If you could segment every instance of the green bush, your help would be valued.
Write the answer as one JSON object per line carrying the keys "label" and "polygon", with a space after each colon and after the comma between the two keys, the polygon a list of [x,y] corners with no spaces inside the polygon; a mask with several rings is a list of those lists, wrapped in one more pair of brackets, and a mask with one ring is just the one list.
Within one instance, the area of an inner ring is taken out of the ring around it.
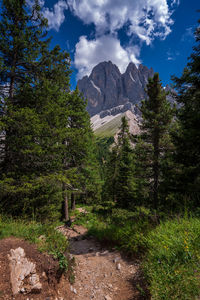
{"label": "green bush", "polygon": [[126,252],[127,254],[134,255],[143,254],[146,248],[146,241],[145,237],[147,233],[154,225],[150,217],[150,213],[143,208],[137,209],[133,212],[123,209],[111,209],[110,215],[101,211],[104,209],[100,207],[93,209],[97,213],[79,214],[77,218],[76,224],[80,224],[86,226],[88,229],[88,234],[94,236],[99,240],[106,243],[110,246],[115,247]]}
{"label": "green bush", "polygon": [[149,233],[147,237],[147,242],[148,252],[146,260],[144,264],[144,269],[149,282],[149,286],[152,297],[152,299],[159,300],[169,300],[174,299],[185,300],[200,299],[197,298],[200,294],[200,219],[189,218],[191,219],[183,218],[183,219],[167,221],[161,224],[154,230]]}

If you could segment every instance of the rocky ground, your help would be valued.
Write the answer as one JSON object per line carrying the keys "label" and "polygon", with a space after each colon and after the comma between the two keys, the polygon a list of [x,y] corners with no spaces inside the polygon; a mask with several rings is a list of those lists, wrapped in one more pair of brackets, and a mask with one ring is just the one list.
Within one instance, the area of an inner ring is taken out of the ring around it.
{"label": "rocky ground", "polygon": [[[75,258],[76,264],[74,268],[75,281],[74,284],[70,284],[66,276],[61,276],[58,267],[58,263],[50,256],[40,253],[35,246],[23,240],[12,237],[4,239],[0,241],[0,299],[5,300],[86,300],[94,299],[95,300],[134,300],[151,299],[144,293],[145,289],[143,284],[144,280],[140,271],[139,264],[136,260],[132,261],[125,258],[117,251],[113,249],[106,249],[94,239],[87,236],[87,230],[81,226],[74,225],[72,228],[61,226],[57,229],[64,234],[70,241],[70,246],[71,258]],[[17,278],[24,277],[20,292],[13,296],[13,290],[12,277]],[[34,284],[36,280],[40,290],[34,289],[30,292],[26,292],[31,288],[31,282]],[[25,265],[19,270],[19,260]],[[15,268],[12,274],[11,270],[11,263]],[[33,270],[26,276],[27,269]],[[22,253],[22,258],[18,258],[19,253]]]}
{"label": "rocky ground", "polygon": [[62,226],[58,228],[63,234],[67,236],[70,241],[71,254],[75,257],[76,264],[75,273],[75,283],[70,288],[73,295],[71,299],[78,300],[88,300],[92,299],[97,300],[130,300],[151,299],[146,295],[144,295],[143,279],[139,267],[139,262],[129,260],[121,256],[120,252],[113,250],[108,250],[102,247],[95,239],[86,237],[87,230],[81,226],[74,225],[73,229]]}

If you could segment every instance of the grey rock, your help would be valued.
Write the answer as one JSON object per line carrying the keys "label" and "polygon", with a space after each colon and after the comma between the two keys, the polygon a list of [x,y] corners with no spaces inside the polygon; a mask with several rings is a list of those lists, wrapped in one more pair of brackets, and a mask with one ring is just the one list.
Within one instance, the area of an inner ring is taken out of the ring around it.
{"label": "grey rock", "polygon": [[[108,62],[103,62],[94,67],[89,77],[87,75],[78,81],[78,87],[88,101],[87,109],[90,115],[92,116],[98,113],[102,112],[102,118],[111,113],[109,110],[115,107],[122,105],[124,109],[128,110],[128,106],[132,104],[134,105],[140,102],[146,95],[144,90],[148,81],[148,78],[153,76],[154,73],[152,69],[148,69],[146,66],[140,65],[138,68],[132,63],[129,64],[124,74],[121,74],[117,66],[110,61]],[[117,109],[116,111],[112,111],[112,114],[116,114],[119,113]],[[127,107],[127,103],[129,103]]]}
{"label": "grey rock", "polygon": [[[36,265],[25,257],[25,254],[24,249],[19,247],[19,248],[10,250],[10,255],[8,255],[10,271],[10,275],[12,288],[13,295],[15,295],[21,292],[22,293],[29,293],[33,291],[40,292],[42,288],[42,286],[40,282],[38,274],[36,272]],[[25,277],[26,279],[26,284],[24,281]]]}
{"label": "grey rock", "polygon": [[107,250],[99,254],[102,256],[106,256],[105,255],[109,254],[109,251]]}
{"label": "grey rock", "polygon": [[108,294],[106,297],[105,295],[105,300],[112,300],[112,299]]}
{"label": "grey rock", "polygon": [[120,259],[121,258],[117,257],[112,261],[115,263],[117,263]]}

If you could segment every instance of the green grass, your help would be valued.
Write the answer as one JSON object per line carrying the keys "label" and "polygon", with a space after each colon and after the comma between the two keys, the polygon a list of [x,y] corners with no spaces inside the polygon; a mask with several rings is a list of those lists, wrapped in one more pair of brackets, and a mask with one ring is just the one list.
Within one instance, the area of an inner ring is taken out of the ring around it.
{"label": "green grass", "polygon": [[125,252],[131,255],[138,255],[138,253],[143,254],[145,250],[146,246],[145,234],[150,231],[153,225],[149,220],[148,216],[149,212],[144,209],[141,215],[141,211],[132,212],[122,209],[115,209],[110,207],[102,206],[96,206],[93,210],[86,208],[89,212],[87,215],[78,213],[76,216],[76,224],[82,225],[88,228],[88,234],[96,237],[100,241]]}
{"label": "green grass", "polygon": [[61,271],[67,271],[68,267],[68,262],[65,254],[68,252],[68,242],[66,238],[60,233],[55,229],[56,224],[43,224],[35,222],[30,222],[23,220],[16,220],[2,216],[0,216],[0,239],[6,238],[12,236],[16,237],[21,238],[37,245],[39,251],[44,252],[51,254],[54,258],[58,260]]}
{"label": "green grass", "polygon": [[123,115],[123,114],[115,118],[109,122],[103,125],[95,131],[95,135],[98,137],[110,137],[114,136],[117,132],[119,128],[121,125],[121,119]]}
{"label": "green grass", "polygon": [[173,299],[186,300],[199,299],[200,293],[200,220],[193,218],[183,218],[178,220],[171,220],[164,222],[161,224],[147,236],[147,243],[148,251],[144,265],[144,269],[149,282],[152,299],[159,300],[168,300]]}

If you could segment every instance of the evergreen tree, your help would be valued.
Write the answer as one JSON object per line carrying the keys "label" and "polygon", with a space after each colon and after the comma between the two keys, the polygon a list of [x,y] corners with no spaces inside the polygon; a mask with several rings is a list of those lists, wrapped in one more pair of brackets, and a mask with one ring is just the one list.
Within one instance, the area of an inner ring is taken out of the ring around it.
{"label": "evergreen tree", "polygon": [[130,136],[128,122],[126,117],[122,117],[120,130],[118,136],[116,145],[112,149],[109,160],[107,164],[107,176],[105,184],[105,195],[107,199],[116,202],[117,206],[124,208],[129,208],[133,207],[136,203],[135,204],[136,192],[136,185],[134,176],[135,174],[134,158],[133,151],[130,140]]}
{"label": "evergreen tree", "polygon": [[[189,205],[199,205],[200,197],[199,198],[200,188],[200,112],[200,27],[198,27],[195,32],[196,44],[190,57],[186,68],[185,68],[181,77],[174,77],[175,86],[178,92],[177,100],[180,105],[177,114],[178,126],[179,130],[173,136],[176,149],[175,150],[174,161],[176,168],[176,188],[179,193],[190,201]],[[200,25],[200,20],[198,22]]]}
{"label": "evergreen tree", "polygon": [[166,94],[162,87],[159,77],[158,73],[156,73],[153,78],[150,78],[147,85],[147,93],[148,97],[143,101],[140,109],[142,113],[142,118],[141,129],[142,131],[141,138],[143,145],[143,150],[142,160],[136,160],[141,162],[143,170],[145,170],[145,174],[143,174],[143,181],[146,176],[145,184],[149,186],[149,195],[152,200],[153,207],[156,209],[159,203],[159,189],[162,178],[161,165],[168,147],[169,141],[169,127],[170,129],[173,114],[173,110],[170,104],[166,99]]}
{"label": "evergreen tree", "polygon": [[[4,106],[4,112],[8,117],[13,106],[16,105],[18,100],[16,96],[19,86],[21,87],[27,83],[31,84],[34,81],[36,73],[40,73],[40,64],[38,60],[41,55],[42,50],[48,46],[48,41],[42,41],[42,39],[45,35],[45,27],[46,23],[45,19],[41,16],[38,1],[36,1],[31,14],[30,10],[29,12],[25,0],[15,1],[17,0],[1,0],[1,7],[0,38],[0,86],[1,96]],[[11,128],[7,123],[5,139],[4,145],[6,150],[2,153],[4,162],[4,168],[10,168],[14,163],[12,158],[15,156],[15,151],[12,151],[12,147],[9,146],[9,142],[11,141],[13,136],[15,136],[14,127]]]}
{"label": "evergreen tree", "polygon": [[62,176],[63,159],[62,145],[68,123],[67,105],[69,98],[69,57],[67,53],[62,53],[59,47],[55,47],[51,52],[48,48],[49,41],[43,41],[45,20],[40,15],[40,9],[36,1],[30,16],[25,1],[10,1],[2,1],[4,15],[0,24],[0,40],[2,41],[0,49],[1,66],[0,75],[4,109],[1,118],[2,131],[5,135],[1,140],[2,149],[0,163],[1,176],[0,180],[1,198],[1,205],[6,211],[16,215],[25,213],[29,215],[33,214],[48,217],[57,213],[61,204],[62,197],[59,182],[69,180]]}
{"label": "evergreen tree", "polygon": [[121,119],[122,122],[118,136],[118,170],[116,178],[117,185],[116,183],[117,204],[123,208],[127,208],[135,205],[134,201],[136,197],[136,185],[134,176],[135,174],[135,164],[133,150],[130,143],[130,138],[129,127],[128,122],[125,116]]}
{"label": "evergreen tree", "polygon": [[89,114],[86,110],[87,103],[80,93],[77,87],[76,89],[71,95],[67,106],[69,119],[69,123],[67,131],[66,140],[66,153],[67,169],[74,169],[76,174],[74,178],[74,182],[73,186],[85,192],[88,196],[92,198],[99,197],[99,189],[100,181],[99,166],[97,161],[96,152],[95,139],[91,127]]}

